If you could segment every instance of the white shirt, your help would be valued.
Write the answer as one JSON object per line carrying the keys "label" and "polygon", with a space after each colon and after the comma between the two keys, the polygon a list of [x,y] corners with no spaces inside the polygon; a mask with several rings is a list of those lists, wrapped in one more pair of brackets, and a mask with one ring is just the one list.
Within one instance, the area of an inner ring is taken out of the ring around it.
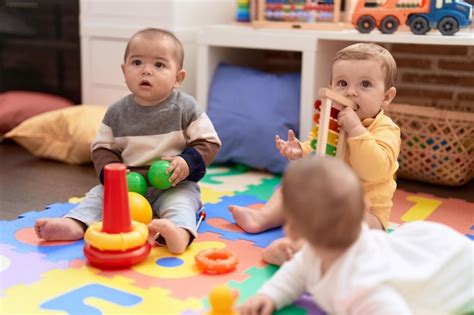
{"label": "white shirt", "polygon": [[461,234],[446,226],[430,222],[414,222],[405,224],[390,234],[379,230],[371,230],[364,224],[360,235],[354,244],[333,263],[325,275],[321,276],[321,260],[309,245],[305,245],[292,260],[284,264],[272,278],[258,292],[270,297],[279,308],[292,303],[304,292],[310,293],[315,301],[322,309],[331,314],[415,314],[447,314],[462,310],[469,304],[474,305],[474,243]]}

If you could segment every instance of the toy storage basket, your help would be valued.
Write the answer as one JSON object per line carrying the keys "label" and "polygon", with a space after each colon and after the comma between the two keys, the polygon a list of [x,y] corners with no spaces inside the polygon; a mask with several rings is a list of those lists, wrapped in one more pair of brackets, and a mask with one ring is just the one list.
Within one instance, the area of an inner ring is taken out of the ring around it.
{"label": "toy storage basket", "polygon": [[437,184],[456,186],[466,183],[474,177],[474,113],[441,110],[427,107],[397,104],[392,104],[386,111],[387,115],[393,119],[400,127],[402,138],[401,150],[399,158],[400,167],[397,176]]}

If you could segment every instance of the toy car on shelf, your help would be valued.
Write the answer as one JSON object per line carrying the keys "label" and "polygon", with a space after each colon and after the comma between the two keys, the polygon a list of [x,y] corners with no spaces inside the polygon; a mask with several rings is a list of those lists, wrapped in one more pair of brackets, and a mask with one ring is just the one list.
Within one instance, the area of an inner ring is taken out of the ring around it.
{"label": "toy car on shelf", "polygon": [[376,26],[383,34],[389,34],[393,33],[398,29],[399,25],[408,25],[412,33],[419,35],[425,34],[432,29],[438,29],[444,35],[452,35],[459,31],[460,28],[468,28],[472,23],[472,5],[458,0],[386,0],[385,2],[378,0],[359,0],[354,10],[352,17],[352,24],[362,33],[370,33]]}

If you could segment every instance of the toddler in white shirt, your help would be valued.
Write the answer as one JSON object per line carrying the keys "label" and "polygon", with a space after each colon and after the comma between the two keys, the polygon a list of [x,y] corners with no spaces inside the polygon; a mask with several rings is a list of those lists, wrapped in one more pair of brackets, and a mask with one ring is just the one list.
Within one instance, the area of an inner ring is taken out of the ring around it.
{"label": "toddler in white shirt", "polygon": [[352,169],[342,161],[334,158],[305,157],[290,164],[283,178],[282,187],[286,223],[285,230],[292,240],[304,239],[305,243],[300,251],[289,261],[283,264],[277,272],[259,291],[257,295],[239,306],[239,312],[244,315],[257,314],[270,314],[274,311],[292,303],[304,292],[310,293],[317,304],[325,311],[331,314],[398,314],[447,314],[474,311],[474,244],[468,238],[444,225],[430,222],[416,222],[404,224],[390,234],[380,230],[370,230],[363,221],[366,204],[360,181]]}

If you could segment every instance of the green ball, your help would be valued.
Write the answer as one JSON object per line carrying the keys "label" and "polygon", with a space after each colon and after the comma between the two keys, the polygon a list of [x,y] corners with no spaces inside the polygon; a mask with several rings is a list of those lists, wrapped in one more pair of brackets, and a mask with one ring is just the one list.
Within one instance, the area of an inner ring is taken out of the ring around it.
{"label": "green ball", "polygon": [[145,195],[145,194],[147,190],[147,186],[145,177],[139,173],[135,172],[131,172],[126,175],[127,183],[129,192],[135,192],[141,195]]}
{"label": "green ball", "polygon": [[168,161],[160,160],[153,163],[147,173],[149,181],[153,187],[160,190],[164,190],[171,187],[171,183],[169,180],[171,174],[167,174],[166,171],[169,168],[170,164]]}

